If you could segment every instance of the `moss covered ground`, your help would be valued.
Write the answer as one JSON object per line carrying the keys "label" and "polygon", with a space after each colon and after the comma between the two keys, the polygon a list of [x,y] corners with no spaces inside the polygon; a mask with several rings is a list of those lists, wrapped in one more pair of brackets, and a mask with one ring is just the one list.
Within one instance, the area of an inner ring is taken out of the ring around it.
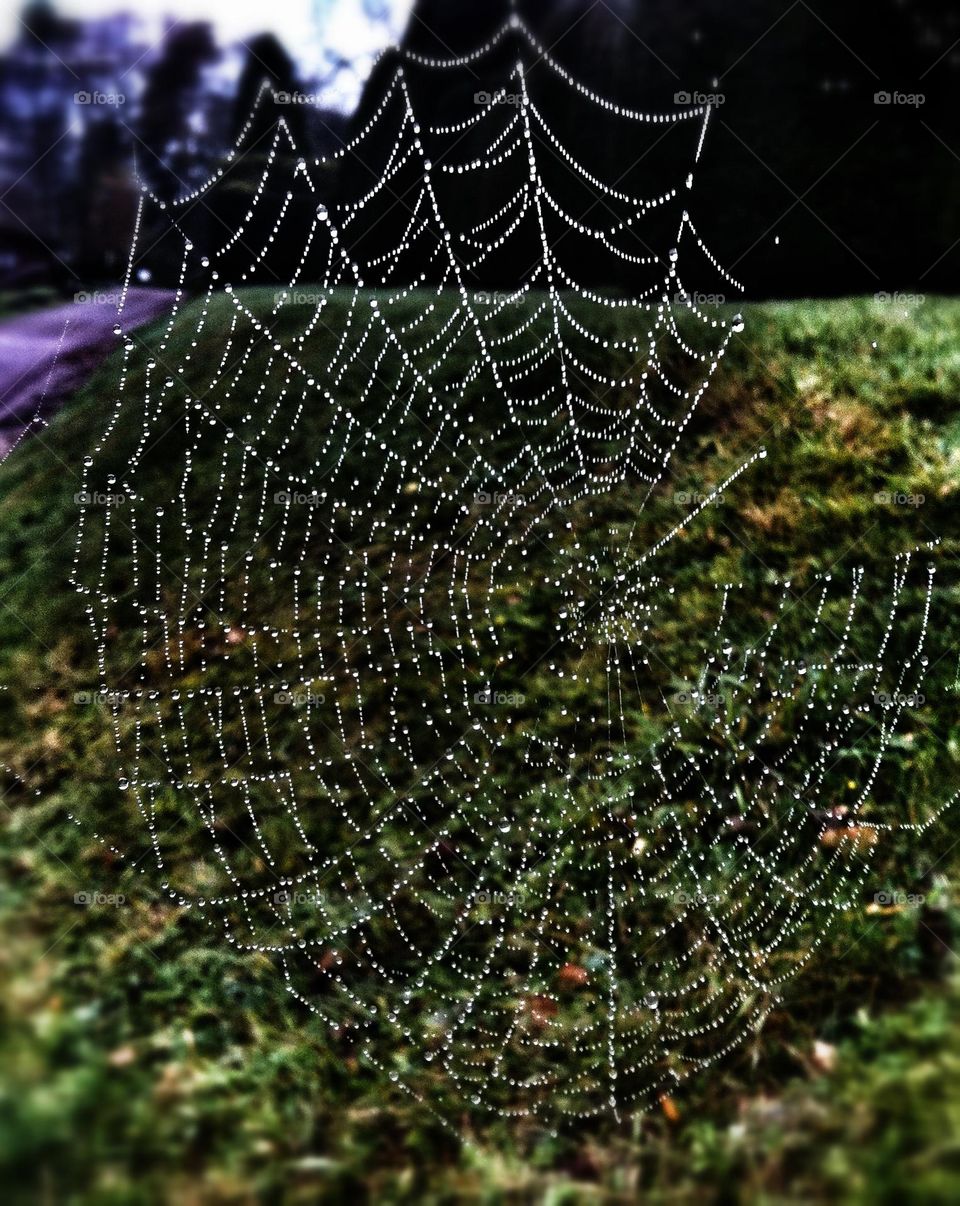
{"label": "moss covered ground", "polygon": [[[717,1068],[621,1128],[608,1123],[557,1135],[530,1125],[465,1123],[460,1141],[402,1093],[364,1076],[319,1023],[285,994],[269,957],[235,953],[148,882],[123,879],[89,828],[98,817],[123,831],[111,730],[103,710],[75,702],[97,677],[76,597],[66,589],[74,546],[80,456],[99,436],[116,368],[105,367],[50,425],[0,466],[0,766],[5,768],[0,814],[0,1062],[0,1169],[11,1200],[98,1202],[396,1201],[427,1202],[948,1202],[960,1196],[960,984],[953,952],[960,916],[960,815],[950,810],[921,837],[895,832],[876,854],[870,894],[836,920],[811,968],[793,984],[763,1030]],[[887,303],[857,300],[752,305],[672,470],[642,519],[651,535],[679,522],[678,497],[706,493],[762,444],[769,450],[761,472],[737,484],[722,504],[674,541],[665,560],[685,602],[684,620],[661,633],[664,662],[681,668],[696,661],[688,644],[715,581],[888,566],[893,554],[936,536],[944,538],[929,685],[892,752],[876,814],[924,818],[960,783],[960,607],[955,581],[960,487],[960,302],[932,300],[906,310]],[[548,597],[533,591],[506,603],[519,642],[537,642],[553,623]],[[228,311],[213,309],[194,362],[219,354]],[[607,503],[609,523],[630,525],[635,497],[626,487]],[[188,865],[197,835],[184,823],[168,848]],[[122,893],[124,905],[77,905],[77,892]],[[272,294],[249,292],[248,304],[268,310]],[[140,337],[148,350],[160,336],[150,330]]]}

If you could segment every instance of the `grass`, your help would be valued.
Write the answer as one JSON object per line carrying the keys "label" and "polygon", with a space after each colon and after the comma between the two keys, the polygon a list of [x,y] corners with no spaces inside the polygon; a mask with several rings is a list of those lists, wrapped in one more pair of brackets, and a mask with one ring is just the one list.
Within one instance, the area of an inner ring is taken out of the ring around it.
{"label": "grass", "polygon": [[[816,962],[788,991],[763,1030],[713,1071],[625,1126],[599,1125],[557,1135],[529,1125],[463,1123],[469,1142],[459,1144],[426,1110],[375,1078],[284,993],[268,957],[236,953],[191,914],[183,915],[149,877],[123,874],[91,831],[137,839],[118,792],[112,735],[101,710],[72,701],[98,679],[75,596],[64,590],[72,560],[80,457],[99,437],[117,368],[108,365],[50,426],[0,468],[0,764],[9,769],[2,809],[0,924],[6,991],[0,1004],[0,1161],[15,1197],[78,1201],[545,1201],[752,1201],[947,1202],[960,1193],[960,988],[953,962],[960,866],[952,811],[921,838],[896,833],[878,852],[869,893],[830,929]],[[960,302],[932,301],[907,313],[870,301],[752,306],[665,485],[643,517],[641,537],[661,533],[682,518],[675,493],[703,493],[763,443],[770,451],[761,471],[736,486],[724,506],[687,528],[662,559],[684,607],[658,634],[665,664],[692,669],[713,582],[743,576],[761,591],[772,575],[886,566],[893,553],[938,534],[944,537],[928,702],[915,710],[876,793],[876,816],[925,818],[957,781],[960,729],[955,714],[960,623],[954,579],[960,421]],[[503,606],[504,636],[519,658],[542,647],[553,619],[550,595],[531,589]],[[573,508],[571,536],[590,547],[600,529],[634,523],[636,491],[624,486],[591,517]],[[188,391],[223,348],[226,301],[212,311],[183,382]],[[198,833],[180,825],[164,846],[172,874],[196,875]],[[143,488],[160,485],[182,438],[176,430],[154,453]],[[308,416],[292,455],[305,459],[322,440],[324,419]],[[79,890],[124,893],[124,906],[77,907]],[[922,894],[924,905],[876,908],[873,891]],[[540,668],[523,685],[534,700],[549,699],[556,683]],[[878,490],[923,498],[923,505],[900,507],[876,503]],[[225,421],[241,423],[250,389],[233,397]],[[334,335],[322,332],[304,353],[320,362]],[[246,380],[256,383],[267,365],[265,349],[255,355]],[[273,293],[248,292],[247,305],[266,313]],[[189,337],[175,335],[163,355],[178,362]],[[139,423],[118,430],[113,454],[138,435]],[[199,464],[199,489],[211,489],[213,457]],[[418,686],[405,694],[412,726],[422,697]],[[155,353],[160,333],[150,331],[141,360]],[[274,333],[288,334],[298,319],[290,312]],[[133,366],[133,397],[144,372],[140,359]],[[783,638],[800,644],[800,620]]]}

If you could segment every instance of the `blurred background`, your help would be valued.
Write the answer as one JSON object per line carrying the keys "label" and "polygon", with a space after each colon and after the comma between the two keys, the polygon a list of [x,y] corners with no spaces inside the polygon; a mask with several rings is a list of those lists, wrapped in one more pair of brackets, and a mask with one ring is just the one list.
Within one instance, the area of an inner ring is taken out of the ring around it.
{"label": "blurred background", "polygon": [[[960,10],[939,0],[856,0],[829,7],[788,0],[748,0],[735,6],[716,0],[528,0],[519,6],[543,44],[581,80],[628,105],[662,112],[690,97],[715,97],[716,115],[698,185],[698,225],[752,297],[822,296],[897,290],[954,291],[960,262],[960,211],[955,202],[960,176]],[[129,244],[138,177],[163,198],[182,196],[204,180],[236,138],[263,78],[299,99],[282,110],[305,154],[329,156],[376,104],[386,63],[374,71],[377,56],[395,41],[442,57],[476,46],[498,28],[509,0],[293,0],[271,7],[227,0],[151,0],[130,11],[115,0],[37,0],[0,17],[0,290],[47,285],[67,292],[119,278]],[[495,61],[457,73],[425,73],[421,84],[430,112],[463,111],[463,94],[483,89],[485,68],[495,80],[501,65]],[[630,151],[606,130],[604,153],[615,168]],[[552,116],[563,137],[576,140],[560,111]],[[251,179],[262,169],[255,154],[244,157]],[[160,263],[143,270],[162,278],[173,269]],[[347,174],[365,170],[347,158],[339,169]]]}

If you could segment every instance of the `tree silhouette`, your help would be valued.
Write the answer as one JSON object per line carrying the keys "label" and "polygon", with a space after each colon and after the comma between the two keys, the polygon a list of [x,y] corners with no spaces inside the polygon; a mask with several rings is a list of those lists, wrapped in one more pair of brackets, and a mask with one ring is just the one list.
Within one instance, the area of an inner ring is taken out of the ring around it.
{"label": "tree silhouette", "polygon": [[215,60],[219,54],[210,24],[204,21],[175,26],[166,36],[161,56],[147,73],[138,128],[140,173],[163,199],[172,199],[183,191],[193,158],[187,146],[188,122],[197,100],[196,94],[203,67]]}

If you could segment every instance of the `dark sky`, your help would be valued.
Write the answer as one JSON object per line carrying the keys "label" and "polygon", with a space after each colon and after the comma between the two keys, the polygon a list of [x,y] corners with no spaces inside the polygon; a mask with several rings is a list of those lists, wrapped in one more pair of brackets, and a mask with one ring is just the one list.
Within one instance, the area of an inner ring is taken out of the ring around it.
{"label": "dark sky", "polygon": [[[652,110],[667,110],[681,91],[720,93],[724,101],[717,111],[699,185],[699,221],[728,263],[735,263],[750,292],[758,295],[960,289],[960,6],[929,0],[846,0],[839,5],[819,0],[604,0],[520,0],[518,7],[556,58],[603,94]],[[474,46],[494,29],[508,6],[485,0],[419,0],[408,34],[409,44],[440,55]]]}

